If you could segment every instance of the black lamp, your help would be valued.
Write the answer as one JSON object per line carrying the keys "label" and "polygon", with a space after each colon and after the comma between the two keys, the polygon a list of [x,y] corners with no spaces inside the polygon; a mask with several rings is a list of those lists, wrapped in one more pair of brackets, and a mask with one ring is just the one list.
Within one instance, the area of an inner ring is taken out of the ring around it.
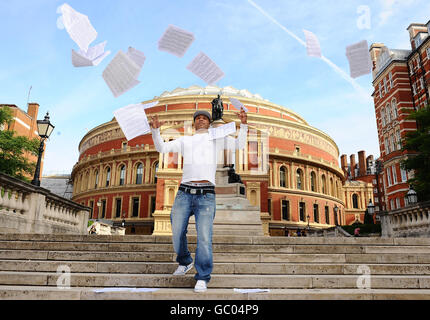
{"label": "black lamp", "polygon": [[369,203],[367,207],[368,212],[372,217],[375,211],[375,207],[372,202],[370,198],[369,201]]}
{"label": "black lamp", "polygon": [[406,197],[407,197],[408,201],[409,204],[412,205],[418,202],[418,199],[417,194],[414,189],[410,186],[409,190]]}
{"label": "black lamp", "polygon": [[49,118],[49,114],[48,111],[44,118],[44,120],[37,120],[37,123],[38,133],[41,139],[41,141],[38,152],[38,158],[35,171],[34,177],[32,181],[31,180],[31,184],[36,186],[40,186],[40,172],[41,160],[44,149],[44,141],[50,136],[52,132],[55,127],[50,123]]}

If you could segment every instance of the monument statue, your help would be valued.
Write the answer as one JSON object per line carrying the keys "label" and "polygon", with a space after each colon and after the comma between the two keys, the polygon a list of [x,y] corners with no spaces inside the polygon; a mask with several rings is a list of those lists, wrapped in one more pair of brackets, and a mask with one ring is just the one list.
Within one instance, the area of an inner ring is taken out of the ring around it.
{"label": "monument statue", "polygon": [[220,95],[218,95],[217,98],[213,99],[211,103],[212,105],[212,120],[214,121],[222,119],[224,107],[222,101],[222,100],[220,97]]}

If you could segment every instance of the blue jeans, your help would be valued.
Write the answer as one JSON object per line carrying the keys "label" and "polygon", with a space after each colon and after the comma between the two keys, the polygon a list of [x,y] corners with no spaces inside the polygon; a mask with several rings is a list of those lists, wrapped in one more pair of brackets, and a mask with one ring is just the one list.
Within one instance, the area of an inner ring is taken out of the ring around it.
{"label": "blue jeans", "polygon": [[189,265],[193,260],[188,249],[187,236],[186,237],[189,219],[194,214],[196,223],[197,237],[197,245],[194,265],[197,272],[194,278],[200,280],[210,281],[213,266],[212,247],[212,233],[216,207],[215,194],[209,193],[202,195],[194,195],[178,190],[172,209],[170,218],[172,226],[172,236],[173,246],[177,256],[176,261],[181,265]]}

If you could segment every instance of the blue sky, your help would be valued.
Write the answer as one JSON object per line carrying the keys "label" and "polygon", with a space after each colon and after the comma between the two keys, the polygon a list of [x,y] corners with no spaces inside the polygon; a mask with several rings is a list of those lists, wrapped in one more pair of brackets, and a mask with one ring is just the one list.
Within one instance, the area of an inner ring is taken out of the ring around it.
{"label": "blue sky", "polygon": [[[92,45],[107,40],[106,50],[113,52],[98,67],[74,68],[71,63],[71,49],[78,49],[66,31],[57,28],[57,8],[65,1],[47,0],[0,0],[0,36],[2,47],[0,51],[0,103],[15,104],[26,111],[28,91],[32,85],[30,101],[40,103],[39,119],[49,110],[55,129],[48,143],[43,174],[69,173],[79,157],[78,144],[88,130],[112,119],[114,109],[147,100],[178,87],[186,88],[192,85],[207,85],[185,68],[200,51],[205,52],[227,75],[216,84],[221,87],[230,86],[259,94],[265,99],[293,110],[305,118],[308,123],[330,135],[338,145],[341,154],[353,154],[362,149],[378,158],[379,151],[373,102],[370,96],[372,92],[372,75],[366,75],[355,80],[353,85],[321,59],[307,56],[305,48],[284,29],[305,40],[303,29],[313,32],[319,39],[324,56],[347,74],[350,68],[345,53],[346,46],[366,39],[368,43],[383,42],[390,48],[410,49],[407,28],[411,22],[424,23],[430,21],[430,2],[426,0],[379,0],[375,1],[305,0],[251,0],[280,24],[275,23],[247,0],[109,0],[97,1],[71,0],[66,2],[76,10],[88,16],[99,35]],[[144,52],[147,59],[139,77],[141,84],[115,99],[102,77],[103,70],[119,50],[126,51],[129,45]],[[194,33],[196,39],[182,59],[157,49],[159,39],[170,23]],[[364,15],[357,10],[361,5],[370,8],[370,28],[359,27],[356,22]]]}

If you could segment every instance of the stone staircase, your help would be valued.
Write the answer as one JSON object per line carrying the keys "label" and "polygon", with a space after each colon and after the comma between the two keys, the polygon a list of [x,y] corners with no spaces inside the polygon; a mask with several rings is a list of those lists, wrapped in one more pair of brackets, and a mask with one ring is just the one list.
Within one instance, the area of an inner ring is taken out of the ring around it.
{"label": "stone staircase", "polygon": [[[331,299],[336,300],[359,299],[430,299],[430,238],[328,238],[316,237],[290,238],[254,236],[213,236],[214,270],[206,293],[193,293],[195,269],[183,277],[175,277],[171,275],[177,266],[172,248],[170,237],[158,236],[44,235],[36,234],[0,234],[0,299],[98,299],[211,300],[286,299]],[[94,291],[103,288],[158,288],[155,292],[127,291],[98,293]],[[238,293],[233,288],[251,288],[270,289],[265,293]],[[188,236],[190,252],[195,252],[196,236]],[[62,288],[68,284],[63,271],[70,270],[70,289]]]}

